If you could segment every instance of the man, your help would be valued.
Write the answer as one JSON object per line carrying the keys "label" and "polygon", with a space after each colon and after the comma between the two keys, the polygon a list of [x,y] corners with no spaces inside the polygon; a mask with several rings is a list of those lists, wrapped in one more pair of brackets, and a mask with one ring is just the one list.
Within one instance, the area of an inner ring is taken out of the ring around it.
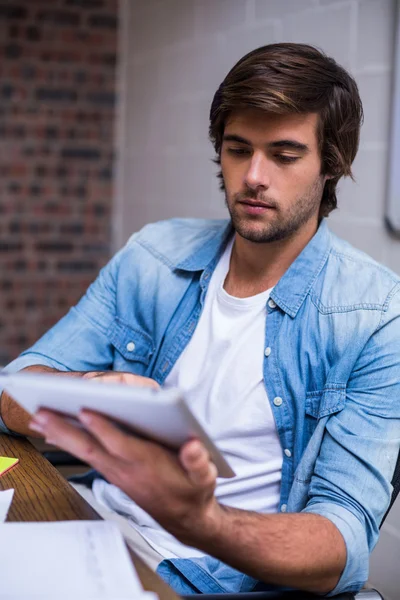
{"label": "man", "polygon": [[[81,300],[50,332],[8,366],[8,370],[60,371],[70,375],[148,385],[178,386],[183,390],[192,409],[205,426],[238,475],[232,480],[219,480],[203,446],[197,440],[185,445],[178,456],[154,443],[121,433],[108,420],[87,411],[80,416],[87,429],[83,432],[48,411],[40,411],[29,426],[38,434],[87,461],[106,478],[95,477],[88,488],[77,487],[107,517],[123,520],[124,533],[154,567],[179,593],[243,591],[283,585],[330,595],[359,589],[368,577],[368,556],[377,541],[379,525],[390,500],[392,477],[400,443],[400,278],[329,232],[324,218],[336,207],[336,184],[343,175],[349,175],[358,146],[362,108],[356,84],[344,69],[312,47],[299,44],[277,44],[259,48],[241,59],[226,77],[213,99],[210,116],[210,133],[217,155],[231,221],[174,220],[145,227],[111,260]],[[28,434],[29,417],[3,392],[0,411],[8,430]]]}

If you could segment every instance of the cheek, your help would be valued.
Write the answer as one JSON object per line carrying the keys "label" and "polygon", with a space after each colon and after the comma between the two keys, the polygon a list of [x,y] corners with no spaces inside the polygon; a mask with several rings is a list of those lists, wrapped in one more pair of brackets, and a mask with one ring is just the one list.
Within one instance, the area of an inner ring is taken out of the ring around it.
{"label": "cheek", "polygon": [[231,170],[227,164],[227,163],[226,159],[225,161],[221,160],[221,170],[225,187],[226,192],[230,191],[232,187],[232,174]]}
{"label": "cheek", "polygon": [[318,168],[310,168],[310,166],[298,165],[298,168],[293,169],[290,174],[283,174],[281,181],[281,185],[285,187],[287,192],[292,192],[292,196],[297,196],[302,195],[312,188],[318,187],[323,178],[320,173]]}
{"label": "cheek", "polygon": [[245,168],[241,165],[237,164],[237,162],[233,163],[230,159],[226,157],[225,159],[221,159],[221,168],[225,185],[226,191],[233,193],[240,191],[243,187],[243,183],[245,179]]}

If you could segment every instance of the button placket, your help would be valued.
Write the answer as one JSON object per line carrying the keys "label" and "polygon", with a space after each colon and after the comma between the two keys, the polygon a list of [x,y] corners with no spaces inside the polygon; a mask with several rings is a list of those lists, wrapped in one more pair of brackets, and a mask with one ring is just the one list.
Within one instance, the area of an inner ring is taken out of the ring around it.
{"label": "button placket", "polygon": [[[290,473],[292,468],[291,451],[285,445],[290,443],[287,433],[287,423],[286,404],[284,404],[284,399],[286,394],[285,389],[280,388],[279,383],[276,379],[276,374],[274,370],[277,368],[278,356],[277,344],[279,339],[278,334],[281,320],[283,317],[283,313],[273,299],[269,298],[267,302],[266,330],[266,334],[264,338],[264,375],[265,385],[273,411],[282,450],[283,458],[282,470],[283,468],[282,485],[283,497],[287,497],[286,491],[287,483],[285,473]],[[281,504],[279,510],[282,513],[287,512],[287,504]],[[274,395],[278,392],[283,394],[283,397]],[[272,350],[274,351],[273,357]]]}

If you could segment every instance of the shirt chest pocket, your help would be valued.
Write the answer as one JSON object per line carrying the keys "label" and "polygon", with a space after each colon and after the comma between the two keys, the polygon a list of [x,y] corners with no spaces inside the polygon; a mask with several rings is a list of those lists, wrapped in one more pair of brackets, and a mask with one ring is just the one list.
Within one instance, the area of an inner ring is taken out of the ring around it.
{"label": "shirt chest pocket", "polygon": [[306,443],[310,438],[315,430],[319,420],[324,417],[332,415],[339,412],[344,408],[346,399],[346,384],[336,384],[325,387],[323,390],[309,392],[306,394],[305,409],[305,429]]}
{"label": "shirt chest pocket", "polygon": [[154,346],[151,337],[145,332],[138,327],[133,327],[117,317],[109,329],[108,333],[110,341],[114,348],[114,358],[113,369],[117,371],[125,371],[140,375],[145,375],[151,358],[154,353]]}

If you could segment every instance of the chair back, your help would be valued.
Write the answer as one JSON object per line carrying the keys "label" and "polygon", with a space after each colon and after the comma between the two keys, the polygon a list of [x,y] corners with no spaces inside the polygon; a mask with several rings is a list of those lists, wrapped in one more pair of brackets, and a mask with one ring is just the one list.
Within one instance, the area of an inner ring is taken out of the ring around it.
{"label": "chair back", "polygon": [[380,528],[382,526],[398,495],[400,491],[400,450],[399,452],[392,482],[393,490],[390,503],[388,508],[381,522]]}

